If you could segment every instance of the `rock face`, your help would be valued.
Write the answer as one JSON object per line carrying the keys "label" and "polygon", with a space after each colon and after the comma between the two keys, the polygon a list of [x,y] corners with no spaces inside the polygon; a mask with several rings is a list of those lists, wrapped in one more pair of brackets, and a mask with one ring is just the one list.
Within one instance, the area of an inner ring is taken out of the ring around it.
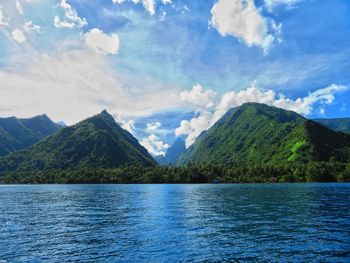
{"label": "rock face", "polygon": [[215,124],[207,131],[197,138],[196,142],[183,153],[179,158],[177,165],[200,164],[247,164],[251,165],[267,163],[280,164],[292,162],[327,161],[331,160],[346,161],[350,161],[350,135],[332,130],[314,121],[306,119],[294,112],[285,110],[278,108],[256,103],[248,103],[230,110]]}
{"label": "rock face", "polygon": [[111,115],[106,110],[99,114],[89,118],[73,126],[63,128],[54,134],[44,139],[26,150],[16,152],[0,159],[0,171],[25,171],[55,169],[63,169],[79,167],[106,168],[112,168],[127,165],[156,166],[156,162],[131,134],[119,126]]}
{"label": "rock face", "polygon": [[45,137],[54,133],[58,131],[61,127],[55,123],[45,115],[40,115],[32,118],[25,119],[21,119],[14,117],[4,118],[0,118],[0,156],[5,156],[17,150],[21,150],[29,147]]}

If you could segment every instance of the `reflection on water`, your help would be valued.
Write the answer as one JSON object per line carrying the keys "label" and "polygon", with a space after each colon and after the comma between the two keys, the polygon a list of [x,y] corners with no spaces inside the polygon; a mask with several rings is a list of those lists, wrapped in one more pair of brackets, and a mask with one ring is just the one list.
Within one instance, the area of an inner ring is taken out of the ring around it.
{"label": "reflection on water", "polygon": [[79,262],[114,261],[206,261],[288,261],[345,261],[350,259],[350,185],[344,184],[253,184],[249,185],[50,185],[28,186],[0,186],[0,260],[11,262],[52,262],[75,261]]}

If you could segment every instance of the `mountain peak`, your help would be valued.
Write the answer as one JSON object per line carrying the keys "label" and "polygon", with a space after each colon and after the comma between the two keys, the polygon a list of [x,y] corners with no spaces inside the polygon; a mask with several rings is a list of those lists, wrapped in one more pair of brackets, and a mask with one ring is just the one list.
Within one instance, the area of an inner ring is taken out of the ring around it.
{"label": "mountain peak", "polygon": [[110,115],[106,109],[103,109],[100,114],[101,115]]}
{"label": "mountain peak", "polygon": [[38,115],[33,118],[35,118],[45,120],[50,120],[51,122],[51,120],[48,116],[48,115],[44,113],[45,114]]}
{"label": "mountain peak", "polygon": [[306,119],[297,113],[279,108],[258,103],[246,103],[239,107],[234,108],[229,111],[190,147],[179,157],[178,164],[202,164],[206,163],[223,164],[251,164],[296,162],[321,161],[328,161],[332,157],[339,161],[348,160],[350,157],[350,152],[346,152],[350,149],[350,137],[345,134],[341,136],[337,133],[312,121]]}
{"label": "mountain peak", "polygon": [[[72,126],[66,127],[30,147],[24,151],[15,153],[0,160],[0,171],[31,170],[62,169],[72,167],[84,166],[104,168],[113,168],[125,165],[151,166],[155,166],[156,162],[147,151],[132,135],[121,128],[107,111],[102,111],[101,114],[96,115],[82,121]],[[18,160],[18,156],[21,156],[21,160],[11,167],[7,165],[12,163],[13,158]]]}

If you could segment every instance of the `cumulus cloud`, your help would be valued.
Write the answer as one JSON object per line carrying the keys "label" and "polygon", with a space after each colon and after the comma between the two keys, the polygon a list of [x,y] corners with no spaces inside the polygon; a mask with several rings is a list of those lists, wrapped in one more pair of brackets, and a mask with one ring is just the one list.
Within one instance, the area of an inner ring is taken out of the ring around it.
{"label": "cumulus cloud", "polygon": [[111,34],[109,35],[96,28],[94,28],[87,32],[84,37],[85,39],[85,44],[91,49],[97,52],[104,54],[104,55],[109,54],[117,54],[119,47],[119,38],[117,34]]}
{"label": "cumulus cloud", "polygon": [[180,98],[184,103],[188,103],[196,108],[196,110],[201,111],[211,108],[214,104],[215,94],[215,92],[211,90],[204,90],[202,86],[200,84],[196,84],[190,91],[184,91],[180,93]]}
{"label": "cumulus cloud", "polygon": [[64,11],[64,18],[60,18],[59,16],[55,16],[54,19],[54,26],[58,28],[80,28],[88,24],[85,18],[80,18],[78,15],[76,10],[68,3],[67,4],[67,0],[61,0],[59,5]]}
{"label": "cumulus cloud", "polygon": [[265,5],[266,7],[270,12],[277,7],[281,5],[285,5],[289,7],[291,7],[297,3],[302,1],[304,0],[265,0]]}
{"label": "cumulus cloud", "polygon": [[[155,9],[156,3],[155,5],[155,0],[129,0],[135,4],[142,3],[146,11],[147,10],[151,16],[155,14]],[[128,0],[113,0],[111,1],[115,4],[120,4]],[[163,4],[170,3],[172,2],[169,0],[163,0]]]}
{"label": "cumulus cloud", "polygon": [[11,34],[13,38],[17,43],[21,44],[25,42],[26,41],[26,37],[24,33],[21,29],[16,29],[12,31]]}
{"label": "cumulus cloud", "polygon": [[147,137],[141,140],[140,143],[143,146],[148,150],[148,152],[154,156],[165,155],[165,151],[169,148],[169,145],[163,142],[160,138],[153,134],[152,134]]}
{"label": "cumulus cloud", "polygon": [[208,129],[211,125],[212,114],[209,112],[205,112],[195,117],[188,121],[189,120],[182,120],[179,127],[175,129],[175,135],[177,136],[186,135],[186,146],[187,148],[194,143],[194,142],[199,135],[204,131]]}
{"label": "cumulus cloud", "polygon": [[276,24],[273,20],[263,17],[255,5],[254,0],[219,0],[213,7],[211,11],[212,17],[210,24],[212,26],[223,36],[233,36],[238,38],[243,41],[248,46],[260,46],[266,54],[275,42],[280,42],[279,34],[281,33],[281,24]]}
{"label": "cumulus cloud", "polygon": [[288,110],[291,110],[303,115],[309,115],[313,113],[315,104],[320,104],[318,111],[324,114],[325,112],[323,105],[332,103],[335,98],[334,94],[348,89],[347,86],[333,84],[329,86],[310,93],[306,96],[301,98],[293,99],[286,98],[286,96],[282,94],[278,94],[273,90],[265,90],[253,84],[253,85],[244,90],[236,92],[234,91],[223,94],[220,100],[213,109],[200,112],[198,116],[196,116],[189,121],[183,120],[180,125],[175,131],[176,136],[187,135],[186,142],[186,146],[189,147],[201,133],[209,128],[225,114],[230,109],[241,105],[248,102],[255,102],[267,104]]}
{"label": "cumulus cloud", "polygon": [[119,115],[114,115],[116,116],[113,116],[118,124],[124,129],[128,131],[130,133],[135,136],[135,121],[133,120],[127,120],[123,118],[123,117]]}

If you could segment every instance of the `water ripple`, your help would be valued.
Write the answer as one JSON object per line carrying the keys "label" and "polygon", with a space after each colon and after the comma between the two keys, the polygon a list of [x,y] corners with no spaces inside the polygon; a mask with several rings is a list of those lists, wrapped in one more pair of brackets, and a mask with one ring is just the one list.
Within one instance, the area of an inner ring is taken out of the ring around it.
{"label": "water ripple", "polygon": [[246,184],[242,185],[52,185],[4,186],[0,187],[0,262],[169,262],[239,262],[350,262],[350,184]]}

